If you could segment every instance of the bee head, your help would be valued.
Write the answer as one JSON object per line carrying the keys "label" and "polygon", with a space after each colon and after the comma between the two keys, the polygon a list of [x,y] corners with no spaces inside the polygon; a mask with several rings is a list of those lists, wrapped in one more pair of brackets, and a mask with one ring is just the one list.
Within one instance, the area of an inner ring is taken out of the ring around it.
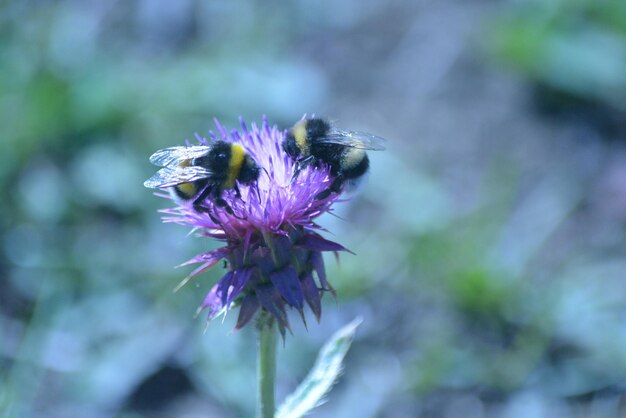
{"label": "bee head", "polygon": [[259,176],[260,172],[260,168],[255,161],[251,156],[246,154],[244,158],[244,161],[239,174],[237,178],[240,183],[247,184],[251,183],[257,180]]}
{"label": "bee head", "polygon": [[223,172],[227,170],[231,156],[230,144],[223,141],[217,141],[212,147],[209,153],[203,156],[192,159],[191,165],[205,167],[217,172]]}
{"label": "bee head", "polygon": [[282,143],[282,148],[291,158],[296,159],[299,157],[302,152],[297,143],[294,135],[292,130],[289,130]]}

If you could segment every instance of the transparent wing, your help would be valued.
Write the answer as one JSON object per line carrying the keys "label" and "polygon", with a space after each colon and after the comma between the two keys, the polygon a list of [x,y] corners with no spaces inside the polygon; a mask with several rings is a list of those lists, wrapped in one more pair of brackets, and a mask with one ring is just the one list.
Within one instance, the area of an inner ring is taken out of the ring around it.
{"label": "transparent wing", "polygon": [[326,135],[317,139],[317,142],[322,143],[337,144],[367,150],[385,150],[385,139],[381,137],[364,132],[354,131],[343,131],[334,129]]}
{"label": "transparent wing", "polygon": [[209,146],[176,146],[159,150],[152,154],[149,159],[152,164],[159,166],[177,165],[181,162],[206,155],[211,150]]}
{"label": "transparent wing", "polygon": [[202,167],[194,166],[181,167],[177,166],[169,166],[161,169],[150,178],[144,182],[144,186],[148,188],[165,188],[208,178],[212,176],[213,172]]}

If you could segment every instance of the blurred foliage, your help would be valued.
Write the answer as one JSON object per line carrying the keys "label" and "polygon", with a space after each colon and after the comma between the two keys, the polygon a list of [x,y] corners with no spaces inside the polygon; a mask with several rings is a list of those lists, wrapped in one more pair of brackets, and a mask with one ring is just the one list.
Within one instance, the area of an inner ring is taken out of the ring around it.
{"label": "blurred foliage", "polygon": [[[367,130],[388,138],[389,150],[371,155],[373,173],[360,194],[320,221],[338,240],[359,255],[325,260],[338,297],[324,299],[324,317],[319,325],[310,320],[308,332],[296,322],[280,355],[278,396],[281,400],[307,373],[323,340],[358,314],[365,318],[347,358],[346,372],[328,402],[311,416],[351,417],[462,416],[472,417],[623,416],[626,373],[625,285],[626,169],[625,130],[606,130],[606,123],[625,113],[626,12],[622,1],[439,2],[418,1],[272,2],[178,1],[88,2],[65,1],[8,1],[0,13],[0,184],[5,192],[0,206],[0,415],[10,417],[91,417],[250,416],[254,402],[255,345],[253,328],[232,334],[233,317],[206,327],[202,318],[192,319],[197,306],[220,274],[220,267],[173,295],[172,290],[187,272],[172,267],[218,243],[187,237],[184,228],[161,224],[156,210],[169,205],[141,186],[152,170],[146,156],[159,147],[183,143],[195,133],[207,134],[214,116],[233,128],[238,115],[257,123],[263,114],[283,128],[307,112],[328,116],[351,129]],[[563,93],[559,106],[585,101],[581,116],[595,115],[593,122],[536,117],[528,104],[529,84],[509,76],[500,66],[516,67],[530,83]],[[488,44],[497,58],[488,67],[476,46]]]}
{"label": "blurred foliage", "polygon": [[515,3],[495,25],[489,39],[497,54],[503,61],[522,72],[532,80],[570,97],[600,104],[620,113],[622,119],[626,113],[626,3],[620,0],[529,0]]}

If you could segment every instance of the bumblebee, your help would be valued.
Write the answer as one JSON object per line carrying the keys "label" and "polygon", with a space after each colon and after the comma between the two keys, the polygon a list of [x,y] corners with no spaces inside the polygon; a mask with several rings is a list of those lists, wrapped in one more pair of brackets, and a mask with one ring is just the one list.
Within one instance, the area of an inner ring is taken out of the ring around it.
{"label": "bumblebee", "polygon": [[162,167],[158,172],[144,182],[144,186],[150,188],[170,188],[172,194],[178,201],[192,202],[194,209],[201,211],[206,210],[201,204],[208,197],[219,207],[223,207],[228,213],[233,214],[232,209],[222,197],[223,190],[234,189],[239,197],[240,195],[237,183],[250,184],[258,180],[260,169],[256,162],[240,144],[230,143],[223,141],[217,141],[211,145],[188,146],[177,146],[159,150],[150,156],[150,163]]}
{"label": "bumblebee", "polygon": [[319,118],[302,119],[288,130],[282,145],[283,150],[296,161],[296,167],[293,175],[292,182],[302,169],[311,164],[318,166],[323,163],[329,166],[331,175],[335,178],[328,189],[318,194],[316,199],[322,199],[333,193],[342,191],[344,184],[348,183],[354,185],[366,174],[369,168],[369,159],[365,150],[384,150],[384,139],[369,133],[339,130],[326,120]]}

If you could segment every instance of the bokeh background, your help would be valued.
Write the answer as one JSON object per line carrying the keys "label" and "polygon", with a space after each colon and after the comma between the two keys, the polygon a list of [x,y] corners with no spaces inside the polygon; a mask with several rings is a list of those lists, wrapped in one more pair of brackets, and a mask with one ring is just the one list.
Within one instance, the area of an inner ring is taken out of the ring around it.
{"label": "bokeh background", "polygon": [[326,259],[338,299],[325,298],[323,320],[305,330],[294,316],[294,332],[279,349],[278,401],[304,377],[321,345],[334,331],[357,316],[364,317],[339,384],[312,417],[626,417],[626,3],[622,0],[464,0],[228,1],[224,0],[56,1],[3,1],[0,10],[0,235],[0,417],[250,417],[255,401],[255,337],[253,327],[231,334],[235,314],[209,325],[193,315],[204,295],[220,275],[221,266],[175,294],[171,290],[189,271],[172,267],[217,243],[187,236],[186,228],[161,224],[157,210],[170,202],[153,196],[141,183],[155,170],[146,159],[153,150],[208,133],[214,116],[234,128],[239,114],[252,123],[266,114],[271,122],[286,128],[306,113],[328,116],[344,128],[366,130],[388,138],[388,151],[371,154],[373,166],[369,182],[354,200],[337,205],[337,216],[320,219],[336,239],[358,254]]}

